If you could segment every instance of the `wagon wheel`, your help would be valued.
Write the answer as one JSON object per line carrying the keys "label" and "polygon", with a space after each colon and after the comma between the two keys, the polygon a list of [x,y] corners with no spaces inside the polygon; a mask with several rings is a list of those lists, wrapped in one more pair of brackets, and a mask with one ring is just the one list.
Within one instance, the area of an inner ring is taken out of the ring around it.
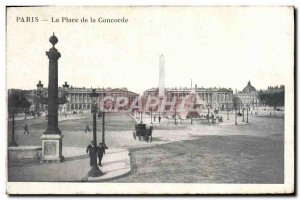
{"label": "wagon wheel", "polygon": [[136,134],[137,133],[133,132],[133,137],[136,141]]}

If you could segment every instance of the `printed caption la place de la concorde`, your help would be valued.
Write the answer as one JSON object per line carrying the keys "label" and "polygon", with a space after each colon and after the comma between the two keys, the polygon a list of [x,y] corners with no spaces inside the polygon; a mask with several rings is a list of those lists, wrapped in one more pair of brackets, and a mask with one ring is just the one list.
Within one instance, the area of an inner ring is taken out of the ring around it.
{"label": "printed caption la place de la concorde", "polygon": [[66,17],[51,17],[51,19],[50,20],[44,19],[40,19],[40,17],[34,16],[27,16],[25,17],[21,16],[17,16],[16,18],[16,22],[24,23],[28,22],[33,23],[43,21],[49,21],[53,23],[128,23],[129,21],[129,19],[124,17],[116,18],[111,18],[97,17],[99,18],[89,17],[74,18]]}

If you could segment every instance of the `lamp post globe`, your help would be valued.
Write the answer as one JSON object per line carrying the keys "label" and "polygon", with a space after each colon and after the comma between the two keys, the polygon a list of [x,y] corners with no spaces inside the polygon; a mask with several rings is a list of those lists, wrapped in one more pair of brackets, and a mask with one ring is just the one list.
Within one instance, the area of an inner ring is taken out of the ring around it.
{"label": "lamp post globe", "polygon": [[43,90],[43,85],[40,80],[37,85],[37,95],[40,96],[42,94]]}
{"label": "lamp post globe", "polygon": [[67,97],[69,90],[69,86],[66,81],[64,85],[62,85],[63,87],[63,93],[65,97]]}

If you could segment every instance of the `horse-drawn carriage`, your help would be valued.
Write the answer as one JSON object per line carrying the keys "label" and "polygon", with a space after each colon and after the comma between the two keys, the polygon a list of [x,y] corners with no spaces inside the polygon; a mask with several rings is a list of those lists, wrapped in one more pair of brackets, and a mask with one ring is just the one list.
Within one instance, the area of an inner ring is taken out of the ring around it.
{"label": "horse-drawn carriage", "polygon": [[152,132],[153,128],[152,126],[148,128],[146,128],[146,124],[145,124],[139,123],[141,124],[136,124],[135,127],[135,131],[133,132],[133,136],[135,140],[138,138],[140,142],[142,139],[146,142],[152,142]]}

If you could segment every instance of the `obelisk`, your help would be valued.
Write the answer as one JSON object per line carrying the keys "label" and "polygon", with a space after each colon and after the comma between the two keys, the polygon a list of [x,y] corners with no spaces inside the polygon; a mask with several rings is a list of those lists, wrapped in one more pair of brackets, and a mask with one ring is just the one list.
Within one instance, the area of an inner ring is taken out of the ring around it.
{"label": "obelisk", "polygon": [[161,55],[159,59],[159,98],[163,98],[165,95],[165,73],[164,69],[165,65],[165,60],[164,55]]}

